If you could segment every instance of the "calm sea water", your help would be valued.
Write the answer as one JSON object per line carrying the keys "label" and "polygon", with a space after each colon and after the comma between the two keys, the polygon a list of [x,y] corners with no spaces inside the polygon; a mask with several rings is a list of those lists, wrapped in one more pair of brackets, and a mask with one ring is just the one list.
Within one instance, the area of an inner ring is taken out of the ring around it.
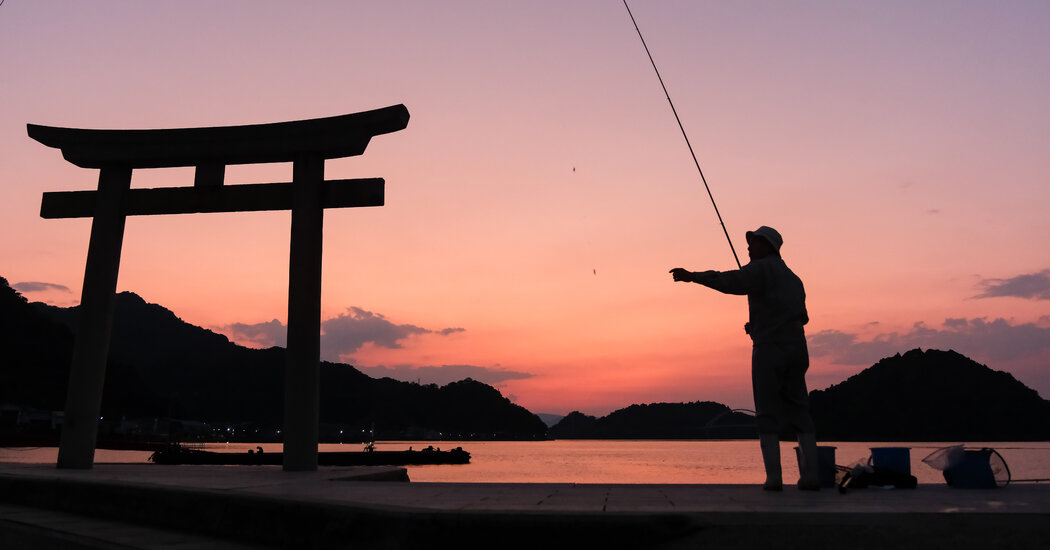
{"label": "calm sea water", "polygon": [[[482,482],[569,483],[667,483],[672,484],[761,483],[765,477],[756,440],[725,441],[559,440],[536,442],[453,442],[411,441],[377,442],[377,450],[421,449],[429,445],[445,449],[461,446],[472,454],[470,465],[409,466],[409,478],[415,482]],[[1050,442],[986,443],[967,443],[968,447],[992,447],[1002,454],[1015,479],[1050,479]],[[943,483],[942,474],[920,461],[945,443],[870,443],[842,442],[820,444],[836,447],[836,464],[848,465],[867,460],[871,447],[910,447],[911,470],[921,483]],[[0,462],[55,463],[57,448],[0,448]],[[145,463],[150,452],[97,450],[95,462]],[[781,447],[785,481],[793,481],[798,475],[793,444],[784,442]],[[225,452],[245,452],[256,444],[209,444],[206,449]],[[362,449],[358,444],[321,445],[321,451],[354,451]],[[280,444],[262,444],[267,452],[281,451]]]}

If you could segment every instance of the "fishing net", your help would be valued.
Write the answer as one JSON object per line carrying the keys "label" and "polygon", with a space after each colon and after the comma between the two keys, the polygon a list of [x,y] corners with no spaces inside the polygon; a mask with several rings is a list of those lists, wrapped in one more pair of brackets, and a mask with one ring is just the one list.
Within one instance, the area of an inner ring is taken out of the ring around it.
{"label": "fishing net", "polygon": [[1010,483],[1011,479],[1011,474],[1005,461],[999,453],[993,449],[988,449],[991,453],[989,458],[991,467],[996,484],[999,487],[1003,487]]}
{"label": "fishing net", "polygon": [[922,461],[937,470],[944,471],[958,464],[963,460],[964,452],[964,446],[960,444],[946,447],[937,450],[922,459]]}
{"label": "fishing net", "polygon": [[941,470],[948,485],[961,488],[985,488],[1004,487],[1010,482],[1011,476],[1009,469],[1005,461],[998,452],[991,448],[967,449],[962,444],[938,449],[922,460],[935,469]]}

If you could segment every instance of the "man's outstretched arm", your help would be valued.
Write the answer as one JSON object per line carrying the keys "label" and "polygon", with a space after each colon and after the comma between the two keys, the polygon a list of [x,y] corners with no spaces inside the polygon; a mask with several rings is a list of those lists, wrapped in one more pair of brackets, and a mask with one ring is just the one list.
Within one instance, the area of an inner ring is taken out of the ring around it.
{"label": "man's outstretched arm", "polygon": [[742,295],[748,294],[756,289],[756,271],[749,264],[738,270],[721,272],[712,270],[697,272],[692,272],[682,268],[674,268],[669,271],[672,275],[674,281],[691,282],[697,283],[727,294]]}

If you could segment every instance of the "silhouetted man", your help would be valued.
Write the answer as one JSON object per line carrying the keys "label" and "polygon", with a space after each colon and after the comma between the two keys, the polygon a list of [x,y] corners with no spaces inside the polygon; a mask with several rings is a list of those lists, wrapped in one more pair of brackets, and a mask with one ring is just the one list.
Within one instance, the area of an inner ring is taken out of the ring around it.
{"label": "silhouetted man", "polygon": [[799,468],[802,475],[797,487],[806,490],[819,490],[815,429],[809,410],[809,401],[804,375],[810,363],[803,326],[808,322],[803,283],[784,263],[779,252],[783,242],[781,235],[770,227],[763,226],[746,234],[750,262],[738,270],[691,272],[679,267],[670,270],[674,280],[698,283],[724,293],[748,296],[749,321],[744,328],[753,341],[752,378],[756,414],[766,478],[763,489],[782,491],[783,483],[780,458],[779,434],[784,426],[791,426],[797,431],[801,450]]}

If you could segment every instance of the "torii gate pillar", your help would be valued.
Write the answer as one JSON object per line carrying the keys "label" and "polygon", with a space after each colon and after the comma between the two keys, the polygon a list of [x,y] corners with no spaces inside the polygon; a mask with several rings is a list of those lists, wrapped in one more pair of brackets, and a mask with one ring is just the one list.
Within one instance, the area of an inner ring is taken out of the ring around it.
{"label": "torii gate pillar", "polygon": [[[329,118],[247,126],[158,130],[87,130],[28,125],[29,136],[44,144],[61,149],[65,158],[76,166],[100,169],[98,191],[45,192],[40,212],[43,218],[93,217],[92,226],[67,395],[66,409],[57,465],[61,468],[90,468],[93,463],[126,215],[285,210],[292,211],[283,435],[285,471],[317,469],[319,398],[321,272],[324,208],[383,206],[385,182],[381,179],[324,180],[324,160],[362,154],[373,136],[405,129],[410,115],[403,105]],[[223,185],[225,165],[292,161],[294,180],[290,183]],[[194,187],[147,189],[129,189],[133,168],[196,166]]]}
{"label": "torii gate pillar", "polygon": [[131,181],[131,169],[106,168],[100,171],[97,201],[95,205],[80,305],[78,313],[58,462],[59,468],[88,468],[92,466],[105,375],[125,221],[121,206]]}
{"label": "torii gate pillar", "polygon": [[284,450],[284,469],[289,470],[314,470],[317,466],[319,407],[318,397],[320,353],[319,346],[320,324],[323,212],[320,193],[323,180],[323,158],[304,158],[293,163],[294,190],[292,208],[287,337],[287,365],[285,373]]}

